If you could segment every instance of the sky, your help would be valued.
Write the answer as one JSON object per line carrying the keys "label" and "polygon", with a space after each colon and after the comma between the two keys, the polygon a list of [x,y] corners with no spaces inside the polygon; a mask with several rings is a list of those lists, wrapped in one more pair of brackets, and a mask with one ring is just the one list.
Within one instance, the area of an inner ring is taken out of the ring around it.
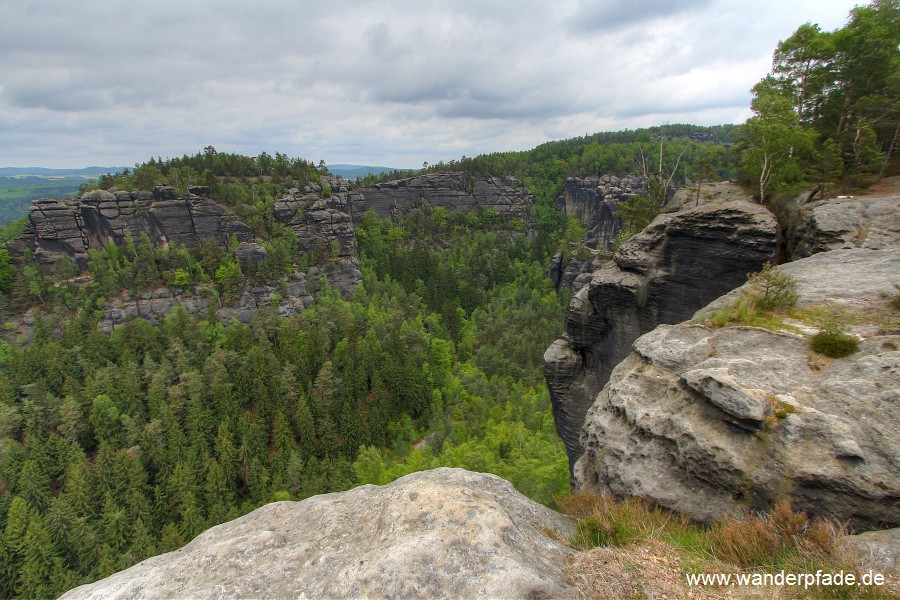
{"label": "sky", "polygon": [[775,45],[808,20],[828,30],[844,26],[854,0],[328,0],[164,0],[116,2],[109,0],[6,0],[0,20],[0,166],[75,168],[89,166],[130,166],[151,158],[195,154],[210,144],[218,150],[253,155],[278,152],[309,160],[406,168],[490,152],[528,149],[544,142],[595,133],[671,123],[717,124],[742,122],[749,116],[750,88],[769,71]]}

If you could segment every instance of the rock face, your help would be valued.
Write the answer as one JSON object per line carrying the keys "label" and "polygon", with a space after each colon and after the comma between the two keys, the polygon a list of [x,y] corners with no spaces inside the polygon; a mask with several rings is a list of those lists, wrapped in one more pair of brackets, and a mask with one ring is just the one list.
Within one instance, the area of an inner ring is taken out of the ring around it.
{"label": "rock face", "polygon": [[317,255],[333,255],[348,257],[355,255],[356,245],[355,233],[351,216],[351,191],[345,179],[322,177],[323,183],[330,190],[326,196],[321,186],[312,182],[304,190],[292,189],[281,199],[274,204],[274,217],[280,222],[291,227],[297,233],[299,250]]}
{"label": "rock face", "polygon": [[790,257],[794,260],[820,252],[842,248],[866,248],[877,249],[900,245],[900,194],[867,196],[856,198],[838,198],[821,200],[805,205],[799,210],[798,223],[789,240]]}
{"label": "rock face", "polygon": [[[836,250],[780,266],[797,280],[802,304],[820,305],[827,301],[847,311],[858,335],[864,336],[857,353],[829,361],[812,353],[807,339],[800,334],[749,327],[708,328],[698,324],[662,325],[634,342],[632,353],[618,366],[587,415],[581,439],[585,451],[573,470],[576,488],[645,498],[704,522],[744,510],[769,510],[778,500],[789,499],[795,509],[850,522],[857,530],[900,526],[900,332],[885,295],[895,294],[900,270],[900,249],[884,250]],[[737,290],[713,306],[737,297]]]}
{"label": "rock face", "polygon": [[10,249],[18,255],[31,248],[38,263],[51,264],[62,254],[68,254],[82,268],[86,267],[86,254],[88,249],[102,249],[109,243],[124,244],[129,233],[136,242],[145,233],[155,245],[164,247],[173,242],[191,248],[197,248],[204,239],[214,239],[224,247],[234,235],[241,242],[253,242],[253,237],[248,227],[237,219],[233,213],[208,198],[208,189],[204,187],[191,187],[182,199],[172,187],[156,187],[153,192],[118,192],[96,191],[87,193],[78,201],[44,199],[33,202],[28,213],[29,222],[24,236],[10,243]]}
{"label": "rock face", "polygon": [[597,257],[592,257],[589,261],[576,256],[566,259],[560,251],[552,257],[547,274],[557,291],[567,288],[573,293],[577,293],[581,288],[589,282],[593,272],[602,266],[603,260]]}
{"label": "rock face", "polygon": [[756,272],[776,255],[776,220],[766,209],[748,202],[733,201],[720,204],[706,204],[677,213],[661,215],[641,233],[622,245],[615,257],[593,273],[590,281],[572,299],[567,311],[565,337],[554,342],[544,355],[544,371],[551,397],[557,430],[565,443],[571,466],[584,453],[579,437],[586,413],[607,381],[614,367],[627,356],[635,339],[662,323],[674,324],[686,319],[713,299],[745,282],[747,273]]}
{"label": "rock face", "polygon": [[888,530],[872,531],[857,535],[847,536],[846,540],[855,551],[860,561],[860,566],[864,569],[871,569],[883,573],[900,569],[900,527]]}
{"label": "rock face", "polygon": [[578,218],[588,229],[585,242],[589,248],[608,250],[618,234],[622,231],[622,222],[613,213],[617,204],[629,197],[647,192],[647,182],[645,178],[636,176],[625,176],[605,175],[601,177],[568,178],[560,195],[556,201],[556,208],[568,218]]}
{"label": "rock face", "polygon": [[533,203],[533,194],[513,177],[498,177],[476,178],[461,172],[428,174],[379,184],[372,187],[360,188],[353,196],[353,218],[361,218],[367,210],[372,209],[382,218],[395,218],[402,214],[421,207],[441,207],[449,211],[467,210],[471,211],[490,210],[507,219],[519,218],[528,224],[531,220],[530,209]]}
{"label": "rock face", "polygon": [[[320,182],[289,190],[273,205],[273,217],[296,232],[299,250],[308,257],[309,270],[289,275],[283,289],[265,283],[247,288],[234,304],[215,308],[221,318],[249,321],[256,312],[272,305],[272,295],[280,296],[278,312],[287,316],[312,304],[322,277],[345,297],[362,281],[356,250],[354,218],[359,219],[372,207],[383,218],[392,218],[421,207],[442,207],[448,210],[494,211],[504,220],[521,219],[526,225],[531,222],[532,193],[511,177],[472,178],[462,172],[425,175],[354,191],[345,179],[322,175]],[[51,265],[64,256],[71,257],[82,270],[87,267],[87,250],[100,249],[111,243],[123,245],[129,235],[137,242],[144,233],[158,247],[176,243],[193,249],[209,238],[227,248],[235,236],[239,243],[234,254],[246,275],[268,255],[266,249],[254,239],[251,230],[228,209],[210,199],[208,187],[191,187],[182,199],[172,187],[157,187],[151,192],[91,191],[77,201],[37,200],[31,206],[26,234],[6,244],[12,255],[20,258],[29,250],[40,264]],[[186,289],[160,288],[110,299],[99,326],[106,332],[132,318],[143,317],[154,323],[180,305],[194,314],[207,312],[213,295],[201,285]]]}
{"label": "rock face", "polygon": [[346,492],[317,496],[301,502],[272,503],[234,521],[212,528],[178,551],[152,558],[106,579],[71,590],[62,598],[248,598],[530,598],[573,597],[575,590],[566,584],[563,565],[571,550],[546,537],[547,530],[570,536],[573,527],[566,519],[517,493],[510,484],[495,476],[456,469],[441,469],[413,474],[382,487],[364,486]]}
{"label": "rock face", "polygon": [[[215,311],[219,319],[227,321],[233,318],[248,324],[260,310],[276,310],[280,316],[287,317],[299,312],[315,303],[315,296],[321,289],[321,279],[345,296],[361,282],[362,277],[358,261],[355,256],[310,267],[307,273],[298,271],[286,277],[282,285],[267,283],[246,286],[240,298],[232,304],[225,306],[217,306]],[[155,325],[176,308],[182,307],[192,314],[207,314],[210,302],[217,302],[207,286],[192,286],[185,289],[161,287],[131,295],[126,294],[109,299],[103,316],[98,323],[98,328],[107,333],[133,319],[142,318]],[[276,294],[279,299],[276,307],[275,302]]]}

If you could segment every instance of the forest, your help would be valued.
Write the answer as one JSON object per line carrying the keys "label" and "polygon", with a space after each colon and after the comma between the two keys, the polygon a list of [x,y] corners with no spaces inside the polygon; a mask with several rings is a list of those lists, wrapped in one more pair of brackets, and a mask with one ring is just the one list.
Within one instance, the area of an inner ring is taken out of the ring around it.
{"label": "forest", "polygon": [[[878,0],[854,10],[846,26],[830,33],[808,23],[776,48],[772,73],[754,88],[753,117],[741,126],[670,125],[549,142],[526,152],[500,152],[423,166],[421,172],[464,171],[469,176],[514,175],[534,192],[533,226],[436,208],[417,211],[395,220],[382,220],[371,212],[354,219],[363,281],[348,298],[326,288],[312,307],[288,319],[264,310],[249,324],[175,310],[157,326],[138,318],[106,335],[96,327],[109,297],[123,291],[206,283],[227,303],[254,281],[276,281],[328,256],[310,257],[297,250],[295,233],[272,218],[272,205],[287,189],[323,182],[326,166],[276,153],[251,157],[219,152],[209,146],[192,156],[154,158],[83,188],[149,189],[165,183],[183,192],[191,185],[209,185],[211,197],[234,210],[268,251],[264,263],[242,271],[231,249],[208,243],[195,250],[156,247],[145,237],[90,252],[86,274],[64,259],[47,271],[0,248],[0,302],[5,334],[0,344],[0,597],[47,597],[105,576],[155,554],[176,549],[206,529],[274,500],[301,499],[366,483],[382,484],[417,470],[449,465],[496,473],[533,498],[551,506],[569,490],[567,458],[555,431],[541,371],[543,351],[562,331],[569,292],[556,292],[545,273],[552,254],[578,242],[579,225],[557,212],[554,203],[568,176],[634,173],[660,183],[736,178],[765,203],[812,188],[817,195],[862,188],[898,171],[894,154],[900,123],[898,104],[900,8],[895,0]],[[0,243],[22,233],[21,220],[0,230]],[[358,187],[410,174],[396,172],[357,180]],[[19,333],[25,310],[31,308],[30,337]]]}

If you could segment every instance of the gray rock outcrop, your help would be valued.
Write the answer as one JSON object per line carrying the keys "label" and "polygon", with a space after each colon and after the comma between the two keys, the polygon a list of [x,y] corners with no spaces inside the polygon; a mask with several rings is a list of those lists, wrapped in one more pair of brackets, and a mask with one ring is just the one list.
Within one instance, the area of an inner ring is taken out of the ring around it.
{"label": "gray rock outcrop", "polygon": [[775,256],[777,239],[775,219],[766,209],[750,202],[731,201],[720,204],[708,204],[676,213],[659,215],[645,230],[622,245],[614,257],[593,274],[590,281],[572,298],[566,314],[565,337],[554,342],[544,354],[544,372],[550,392],[557,430],[565,443],[571,467],[583,452],[580,435],[585,416],[615,366],[627,356],[635,339],[662,323],[674,324],[686,319],[713,299],[745,282],[747,274],[757,271]]}
{"label": "gray rock outcrop", "polygon": [[533,194],[513,177],[489,177],[477,178],[462,172],[449,172],[427,174],[405,179],[397,180],[359,189],[354,193],[352,202],[354,218],[361,218],[367,210],[372,209],[382,218],[395,218],[407,212],[423,207],[441,207],[449,211],[470,211],[487,210],[495,212],[503,219],[510,220],[517,218],[522,219],[526,224],[531,222],[530,209],[533,203]]}
{"label": "gray rock outcrop", "polygon": [[[812,354],[808,339],[798,333],[749,327],[710,328],[697,324],[662,325],[633,342],[633,351],[618,365],[587,415],[581,438],[584,453],[574,468],[575,487],[649,499],[705,523],[734,512],[770,509],[778,500],[789,499],[794,509],[841,520],[860,530],[900,526],[900,332],[886,296],[894,295],[900,279],[900,248],[877,250],[848,249],[823,253],[778,267],[797,280],[801,306],[821,307],[825,303],[843,310],[852,332],[863,338],[857,353],[834,360]],[[712,305],[716,307],[736,298],[740,289]]]}
{"label": "gray rock outcrop", "polygon": [[522,496],[507,482],[495,476],[456,469],[440,469],[412,474],[385,486],[364,486],[345,492],[316,496],[300,502],[274,502],[234,521],[210,529],[178,551],[154,557],[103,580],[68,591],[64,599],[167,598],[534,598],[573,597],[576,591],[565,582],[564,563],[572,550],[547,537],[548,531],[571,536],[573,527],[564,517]]}
{"label": "gray rock outcrop", "polygon": [[253,237],[248,227],[226,208],[209,199],[207,187],[191,187],[182,199],[172,187],[157,187],[154,191],[121,192],[95,191],[87,193],[78,201],[44,199],[33,202],[28,211],[28,224],[23,236],[10,242],[8,246],[14,255],[21,255],[27,249],[31,249],[38,263],[51,264],[62,254],[72,257],[81,268],[86,267],[87,249],[101,250],[109,243],[124,245],[129,234],[136,244],[142,234],[146,234],[154,245],[166,247],[173,242],[189,248],[197,248],[204,239],[213,239],[224,247],[234,235],[240,242],[253,242]]}
{"label": "gray rock outcrop", "polygon": [[789,255],[793,261],[820,252],[843,248],[866,248],[877,249],[900,245],[900,194],[824,199],[802,206],[796,219],[796,227],[789,231]]}
{"label": "gray rock outcrop", "polygon": [[109,299],[102,318],[98,322],[98,328],[107,333],[133,319],[142,318],[155,325],[176,308],[180,306],[195,316],[208,314],[210,302],[214,305],[217,317],[225,322],[233,318],[248,324],[260,310],[276,310],[280,316],[287,317],[300,312],[313,304],[322,287],[322,280],[346,298],[362,279],[359,263],[355,256],[314,266],[305,273],[297,271],[285,277],[281,285],[270,283],[260,283],[246,286],[240,297],[232,304],[221,306],[211,287],[207,285],[198,285],[183,289],[162,287],[133,294],[125,294]]}
{"label": "gray rock outcrop", "polygon": [[357,196],[351,192],[348,182],[342,179],[322,176],[323,184],[328,186],[329,191],[327,196],[318,184],[311,183],[304,190],[292,189],[274,205],[274,216],[280,222],[292,228],[297,233],[299,250],[312,254],[316,258],[331,256],[349,257],[354,256],[356,248],[355,232],[351,215],[352,198]]}
{"label": "gray rock outcrop", "polygon": [[601,267],[603,263],[603,259],[592,255],[589,261],[577,256],[565,257],[560,251],[552,257],[547,274],[557,291],[568,288],[573,294],[577,292],[589,282],[593,272]]}
{"label": "gray rock outcrop", "polygon": [[614,215],[614,209],[618,203],[632,196],[646,193],[648,188],[646,178],[635,176],[626,176],[604,175],[600,177],[568,178],[561,193],[556,200],[556,208],[568,218],[576,218],[587,227],[585,242],[588,247],[603,250],[608,250],[623,227],[621,220]]}
{"label": "gray rock outcrop", "polygon": [[846,536],[845,540],[855,552],[863,569],[869,569],[883,573],[900,569],[900,528],[888,529],[890,530],[871,531],[856,535]]}

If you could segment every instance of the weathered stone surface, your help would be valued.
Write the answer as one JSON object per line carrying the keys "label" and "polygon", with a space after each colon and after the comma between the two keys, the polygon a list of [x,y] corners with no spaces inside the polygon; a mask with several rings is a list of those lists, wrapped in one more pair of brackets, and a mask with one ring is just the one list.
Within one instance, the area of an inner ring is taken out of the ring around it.
{"label": "weathered stone surface", "polygon": [[265,248],[254,242],[241,242],[237,247],[234,252],[235,257],[239,263],[243,272],[246,274],[250,272],[254,266],[265,260],[268,254]]}
{"label": "weathered stone surface", "polygon": [[614,216],[614,210],[618,203],[632,196],[648,192],[646,178],[635,176],[626,176],[604,175],[600,177],[568,178],[560,195],[556,200],[556,208],[568,218],[576,218],[587,227],[585,242],[588,247],[603,250],[610,249],[616,237],[622,230],[622,220]]}
{"label": "weathered stone surface", "polygon": [[[78,201],[44,199],[33,202],[28,213],[29,224],[24,235],[8,246],[14,255],[21,255],[27,249],[32,250],[39,263],[51,264],[64,254],[70,256],[83,269],[86,265],[86,254],[88,249],[102,250],[109,243],[124,245],[129,234],[135,242],[145,233],[155,245],[165,247],[173,243],[196,249],[204,239],[213,239],[225,247],[234,234],[240,242],[252,242],[253,238],[248,228],[224,207],[203,196],[189,192],[185,198],[179,198],[174,188],[160,187],[151,192],[113,192],[98,190],[87,193]],[[203,192],[203,187],[190,189]]]}
{"label": "weathered stone surface", "polygon": [[329,197],[322,197],[315,191],[301,191],[295,188],[274,204],[274,214],[277,220],[293,229],[297,235],[299,250],[312,254],[316,258],[315,262],[329,256],[349,257],[354,255],[356,250],[356,237],[351,215],[350,186],[344,179],[323,177],[323,181],[331,191]]}
{"label": "weathered stone surface", "polygon": [[[613,259],[594,272],[590,281],[571,300],[566,317],[566,334],[545,357],[544,371],[550,390],[557,430],[565,443],[571,466],[583,453],[579,437],[585,415],[616,365],[627,356],[635,339],[662,323],[678,323],[718,296],[744,283],[747,273],[758,271],[765,262],[773,259],[776,248],[776,223],[774,217],[764,208],[749,202],[731,201],[723,203],[705,204],[676,213],[661,215],[640,234],[623,244]],[[580,371],[572,372],[569,358],[562,366],[555,363],[556,357],[568,357],[570,352],[580,356]]]}
{"label": "weathered stone surface", "polygon": [[662,325],[635,341],[632,352],[615,370],[587,415],[581,439],[585,451],[573,470],[576,487],[627,496],[641,496],[705,522],[742,510],[768,510],[780,499],[789,499],[795,509],[848,521],[858,529],[900,526],[900,333],[877,322],[888,308],[883,294],[894,294],[900,271],[900,249],[882,250],[836,250],[779,267],[796,278],[802,306],[830,300],[848,309],[855,308],[855,332],[865,335],[858,352],[844,359],[812,360],[809,340],[798,334],[747,327],[712,329],[695,324]]}
{"label": "weathered stone surface", "polygon": [[533,194],[513,177],[498,177],[474,178],[462,172],[428,174],[358,189],[353,197],[353,217],[361,219],[367,210],[372,209],[382,218],[394,218],[404,213],[423,207],[441,207],[449,211],[468,210],[489,210],[497,213],[503,219],[521,218],[526,224],[531,222],[530,208],[533,203]]}
{"label": "weathered stone surface", "polygon": [[553,255],[548,272],[548,276],[553,284],[557,291],[567,288],[573,293],[577,293],[581,288],[589,282],[593,272],[602,266],[603,260],[598,257],[591,257],[588,261],[576,256],[565,258],[561,252]]}
{"label": "weathered stone surface", "polygon": [[494,476],[454,468],[415,473],[382,487],[364,486],[346,492],[317,496],[301,502],[276,502],[233,521],[210,529],[182,549],[150,559],[103,580],[74,589],[62,597],[68,599],[169,598],[569,598],[576,592],[565,582],[564,563],[571,550],[547,537],[547,530],[569,535],[573,528],[565,518],[522,496],[507,482]]}
{"label": "weathered stone surface", "polygon": [[792,259],[803,258],[819,252],[843,248],[862,248],[879,249],[900,244],[900,194],[890,194],[820,200],[803,206],[799,210],[798,224],[789,237],[789,251]]}
{"label": "weathered stone surface", "polygon": [[861,568],[883,573],[900,569],[900,528],[867,532],[857,535],[846,536],[846,540],[859,558]]}

